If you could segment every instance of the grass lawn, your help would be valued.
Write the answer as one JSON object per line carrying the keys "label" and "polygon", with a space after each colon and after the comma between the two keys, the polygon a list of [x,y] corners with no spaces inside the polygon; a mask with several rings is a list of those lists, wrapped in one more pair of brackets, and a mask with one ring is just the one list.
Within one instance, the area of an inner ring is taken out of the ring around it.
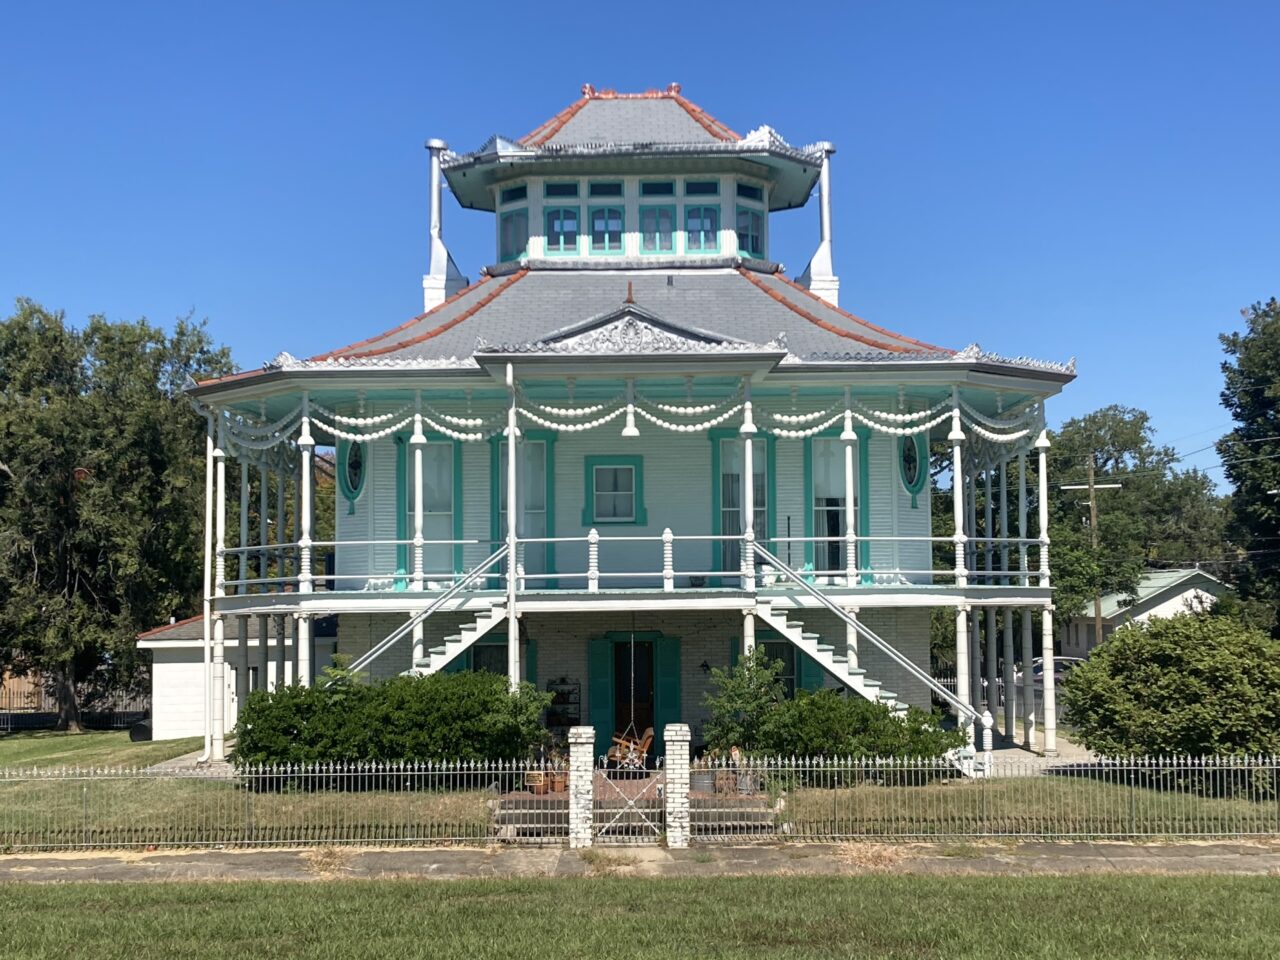
{"label": "grass lawn", "polygon": [[20,731],[0,736],[0,767],[121,766],[147,766],[203,748],[202,738],[136,743],[130,743],[128,731],[89,731],[78,735],[48,731]]}
{"label": "grass lawn", "polygon": [[461,958],[534,957],[666,960],[673,958],[907,958],[911,960],[1115,958],[1252,958],[1280,956],[1280,898],[1274,878],[1111,876],[949,878],[868,875],[845,878],[768,877],[680,879],[617,878],[459,881],[331,881],[300,884],[214,883],[0,885],[0,914],[14,921],[5,925],[3,953],[7,960],[181,958]]}

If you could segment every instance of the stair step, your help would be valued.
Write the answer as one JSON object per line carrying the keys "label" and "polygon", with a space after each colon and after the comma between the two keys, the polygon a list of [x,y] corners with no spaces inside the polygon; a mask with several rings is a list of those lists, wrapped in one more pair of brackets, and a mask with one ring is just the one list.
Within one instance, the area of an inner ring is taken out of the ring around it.
{"label": "stair step", "polygon": [[880,689],[877,694],[878,699],[882,702],[887,702],[895,699],[897,695],[893,692],[882,689]]}
{"label": "stair step", "polygon": [[844,654],[833,654],[831,658],[833,663],[840,664],[847,664],[849,658]]}
{"label": "stair step", "polygon": [[802,621],[787,621],[786,624],[787,628],[795,630],[801,629],[804,625]]}
{"label": "stair step", "polygon": [[834,645],[826,643],[819,643],[815,646],[818,653],[831,653],[835,650]]}
{"label": "stair step", "polygon": [[816,642],[821,638],[819,633],[803,632],[801,636],[803,640]]}

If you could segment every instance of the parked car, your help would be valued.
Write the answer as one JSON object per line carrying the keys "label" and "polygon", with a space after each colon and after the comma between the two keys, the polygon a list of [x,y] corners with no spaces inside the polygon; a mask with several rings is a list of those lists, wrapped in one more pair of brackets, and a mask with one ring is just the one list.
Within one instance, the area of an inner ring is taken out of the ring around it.
{"label": "parked car", "polygon": [[[1054,670],[1055,686],[1061,683],[1068,673],[1078,665],[1084,662],[1083,658],[1065,657],[1054,657]],[[1043,658],[1037,657],[1032,662],[1031,672],[1033,685],[1043,686]],[[1019,685],[1023,684],[1023,671],[1018,671],[1015,675],[1015,684]]]}

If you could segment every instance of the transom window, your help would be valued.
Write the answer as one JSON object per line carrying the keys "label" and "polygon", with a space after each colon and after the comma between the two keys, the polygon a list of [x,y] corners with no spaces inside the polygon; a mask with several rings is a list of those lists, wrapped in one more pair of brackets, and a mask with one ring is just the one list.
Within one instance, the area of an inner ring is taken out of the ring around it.
{"label": "transom window", "polygon": [[583,527],[599,524],[646,524],[647,520],[643,499],[642,457],[631,455],[605,455],[584,457],[584,494]]}
{"label": "transom window", "polygon": [[719,248],[719,206],[690,206],[685,208],[686,228],[686,250],[691,253],[717,252]]}
{"label": "transom window", "polygon": [[591,183],[589,186],[589,196],[594,198],[597,197],[615,197],[619,198],[623,196],[623,185],[619,182],[606,182],[604,183]]}
{"label": "transom window", "polygon": [[520,209],[503,214],[500,219],[500,260],[505,261],[515,260],[522,256],[526,251],[528,240],[528,210]]}
{"label": "transom window", "polygon": [[579,228],[579,209],[574,207],[556,207],[547,209],[545,213],[546,232],[545,236],[547,254],[573,254],[577,252]]}
{"label": "transom window", "polygon": [[547,197],[560,198],[575,198],[579,196],[579,184],[576,182],[549,182],[544,185],[544,194]]}
{"label": "transom window", "polygon": [[500,201],[503,205],[507,204],[522,201],[527,199],[527,185],[522,184],[517,186],[512,187],[502,190]]}
{"label": "transom window", "polygon": [[699,181],[691,180],[685,182],[685,192],[686,196],[715,196],[719,194],[719,182],[716,180]]}
{"label": "transom window", "polygon": [[742,198],[758,202],[763,202],[763,189],[760,187],[742,183],[737,183],[737,195]]}
{"label": "transom window", "polygon": [[676,214],[674,206],[645,206],[640,208],[641,253],[670,253],[675,251],[674,235]]}
{"label": "transom window", "polygon": [[762,212],[749,208],[739,207],[737,211],[737,231],[739,251],[760,258],[764,258],[764,218]]}
{"label": "transom window", "polygon": [[653,181],[651,182],[642,182],[640,186],[640,195],[643,197],[670,197],[675,195],[675,186],[674,181]]}
{"label": "transom window", "polygon": [[590,210],[591,242],[591,253],[621,253],[623,248],[623,231],[624,215],[621,207],[597,207]]}

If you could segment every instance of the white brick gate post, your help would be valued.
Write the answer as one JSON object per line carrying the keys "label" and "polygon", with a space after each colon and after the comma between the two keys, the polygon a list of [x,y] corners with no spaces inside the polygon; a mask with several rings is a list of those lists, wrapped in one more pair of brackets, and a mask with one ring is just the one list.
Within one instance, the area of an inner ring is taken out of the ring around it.
{"label": "white brick gate post", "polygon": [[583,848],[592,846],[593,822],[593,789],[595,732],[592,726],[574,726],[569,729],[569,847],[574,848]]}
{"label": "white brick gate post", "polygon": [[664,728],[665,750],[664,768],[665,774],[665,818],[667,847],[674,849],[688,848],[690,837],[690,806],[689,799],[691,730],[687,724],[670,724]]}

